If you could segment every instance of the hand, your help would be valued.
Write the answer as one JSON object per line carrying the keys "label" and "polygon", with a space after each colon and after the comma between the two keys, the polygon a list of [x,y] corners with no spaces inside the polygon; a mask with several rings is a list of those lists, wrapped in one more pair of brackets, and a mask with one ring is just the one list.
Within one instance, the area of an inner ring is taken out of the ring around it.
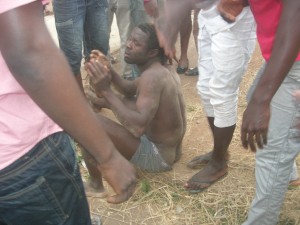
{"label": "hand", "polygon": [[105,65],[104,65],[100,62],[99,62],[97,58],[91,58],[89,62],[87,62],[85,66],[88,72],[92,83],[96,93],[100,92],[105,91],[110,90],[111,76],[109,68]]}
{"label": "hand", "polygon": [[166,0],[165,2],[164,11],[155,22],[156,29],[158,38],[160,43],[160,46],[164,48],[166,57],[167,56],[173,59],[176,54],[175,45],[180,28],[182,22],[186,16],[190,13],[193,8],[194,0]]}
{"label": "hand", "polygon": [[270,117],[270,108],[269,104],[260,104],[253,101],[251,101],[245,111],[243,115],[243,117],[241,129],[241,140],[244,148],[248,148],[248,144],[253,152],[256,152],[256,144],[259,148],[263,148],[263,145],[267,144],[267,136]]}
{"label": "hand", "polygon": [[96,60],[103,64],[105,66],[109,69],[111,69],[110,61],[103,53],[98,50],[92,50],[90,55],[90,59],[92,60]]}
{"label": "hand", "polygon": [[149,2],[145,3],[144,2],[144,7],[146,12],[150,17],[157,18],[159,16],[159,12],[158,7],[157,0],[150,0]]}
{"label": "hand", "polygon": [[236,18],[242,11],[244,7],[248,5],[248,1],[246,0],[221,0],[218,5],[217,7],[219,12],[222,17],[226,22],[231,23],[235,22]]}
{"label": "hand", "polygon": [[136,178],[135,171],[133,167],[126,159],[121,156],[119,152],[115,151],[110,159],[101,165],[100,164],[99,168],[103,176],[113,189],[117,195],[107,197],[107,202],[115,204],[121,203],[127,200],[131,197],[134,192],[136,184]]}
{"label": "hand", "polygon": [[294,95],[296,103],[299,104],[300,102],[300,90],[296,90],[298,91],[294,91],[293,95]]}

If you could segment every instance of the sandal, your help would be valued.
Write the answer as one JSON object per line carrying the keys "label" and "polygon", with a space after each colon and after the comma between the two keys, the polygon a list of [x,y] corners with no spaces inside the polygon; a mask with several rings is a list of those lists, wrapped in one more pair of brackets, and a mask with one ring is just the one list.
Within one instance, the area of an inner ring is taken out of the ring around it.
{"label": "sandal", "polygon": [[184,74],[188,69],[188,67],[184,67],[178,66],[176,70],[178,74]]}
{"label": "sandal", "polygon": [[191,68],[186,71],[185,74],[187,76],[198,76],[199,74],[198,67],[194,67],[196,68]]}

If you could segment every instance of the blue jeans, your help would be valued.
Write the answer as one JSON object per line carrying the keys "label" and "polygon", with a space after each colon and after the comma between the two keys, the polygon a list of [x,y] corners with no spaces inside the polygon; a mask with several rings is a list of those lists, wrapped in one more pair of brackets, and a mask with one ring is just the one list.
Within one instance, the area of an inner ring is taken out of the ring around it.
{"label": "blue jeans", "polygon": [[53,4],[57,33],[60,47],[66,56],[73,71],[74,75],[80,74],[80,69],[82,57],[82,46],[84,46],[84,53],[86,60],[88,60],[91,50],[97,49],[106,55],[108,50],[109,41],[108,30],[108,24],[107,11],[108,5],[107,0],[53,0]]}
{"label": "blue jeans", "polygon": [[82,181],[74,150],[72,149],[68,135],[63,132],[59,132],[51,135],[41,141],[29,152],[7,167],[0,171],[0,224],[21,225],[91,225],[88,202],[85,195]]}

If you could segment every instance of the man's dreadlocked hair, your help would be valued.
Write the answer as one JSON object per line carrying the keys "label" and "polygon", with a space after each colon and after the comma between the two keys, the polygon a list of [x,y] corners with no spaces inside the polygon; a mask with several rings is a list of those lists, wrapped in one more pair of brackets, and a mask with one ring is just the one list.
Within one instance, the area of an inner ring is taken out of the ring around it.
{"label": "man's dreadlocked hair", "polygon": [[149,35],[149,39],[148,44],[149,49],[157,49],[158,51],[158,57],[159,57],[162,64],[164,66],[167,61],[167,57],[165,56],[164,49],[160,47],[158,39],[154,25],[149,23],[144,23],[137,26],[137,27],[143,31],[145,33]]}

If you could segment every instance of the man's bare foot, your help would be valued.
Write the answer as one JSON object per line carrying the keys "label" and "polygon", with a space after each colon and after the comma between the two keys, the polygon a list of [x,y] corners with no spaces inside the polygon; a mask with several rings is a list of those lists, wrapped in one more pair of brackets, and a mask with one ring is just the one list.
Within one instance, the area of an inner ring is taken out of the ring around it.
{"label": "man's bare foot", "polygon": [[194,157],[194,158],[187,163],[187,167],[193,169],[195,169],[205,165],[211,160],[212,155],[212,151],[211,151],[207,153],[206,154]]}
{"label": "man's bare foot", "polygon": [[244,7],[248,5],[248,1],[246,0],[221,0],[218,5],[218,10],[223,18],[223,19],[229,23],[232,23],[236,21],[236,17],[241,13]]}
{"label": "man's bare foot", "polygon": [[209,187],[216,182],[226,176],[228,172],[228,167],[226,163],[222,166],[214,166],[210,161],[205,167],[189,179],[184,185],[185,189],[191,193],[198,193],[204,190]]}
{"label": "man's bare foot", "polygon": [[287,188],[291,189],[296,188],[300,186],[300,178],[296,178],[298,179],[292,180],[289,182],[289,187]]}
{"label": "man's bare foot", "polygon": [[106,198],[108,195],[108,194],[104,187],[99,185],[94,185],[90,182],[84,182],[84,186],[85,192],[87,197]]}

